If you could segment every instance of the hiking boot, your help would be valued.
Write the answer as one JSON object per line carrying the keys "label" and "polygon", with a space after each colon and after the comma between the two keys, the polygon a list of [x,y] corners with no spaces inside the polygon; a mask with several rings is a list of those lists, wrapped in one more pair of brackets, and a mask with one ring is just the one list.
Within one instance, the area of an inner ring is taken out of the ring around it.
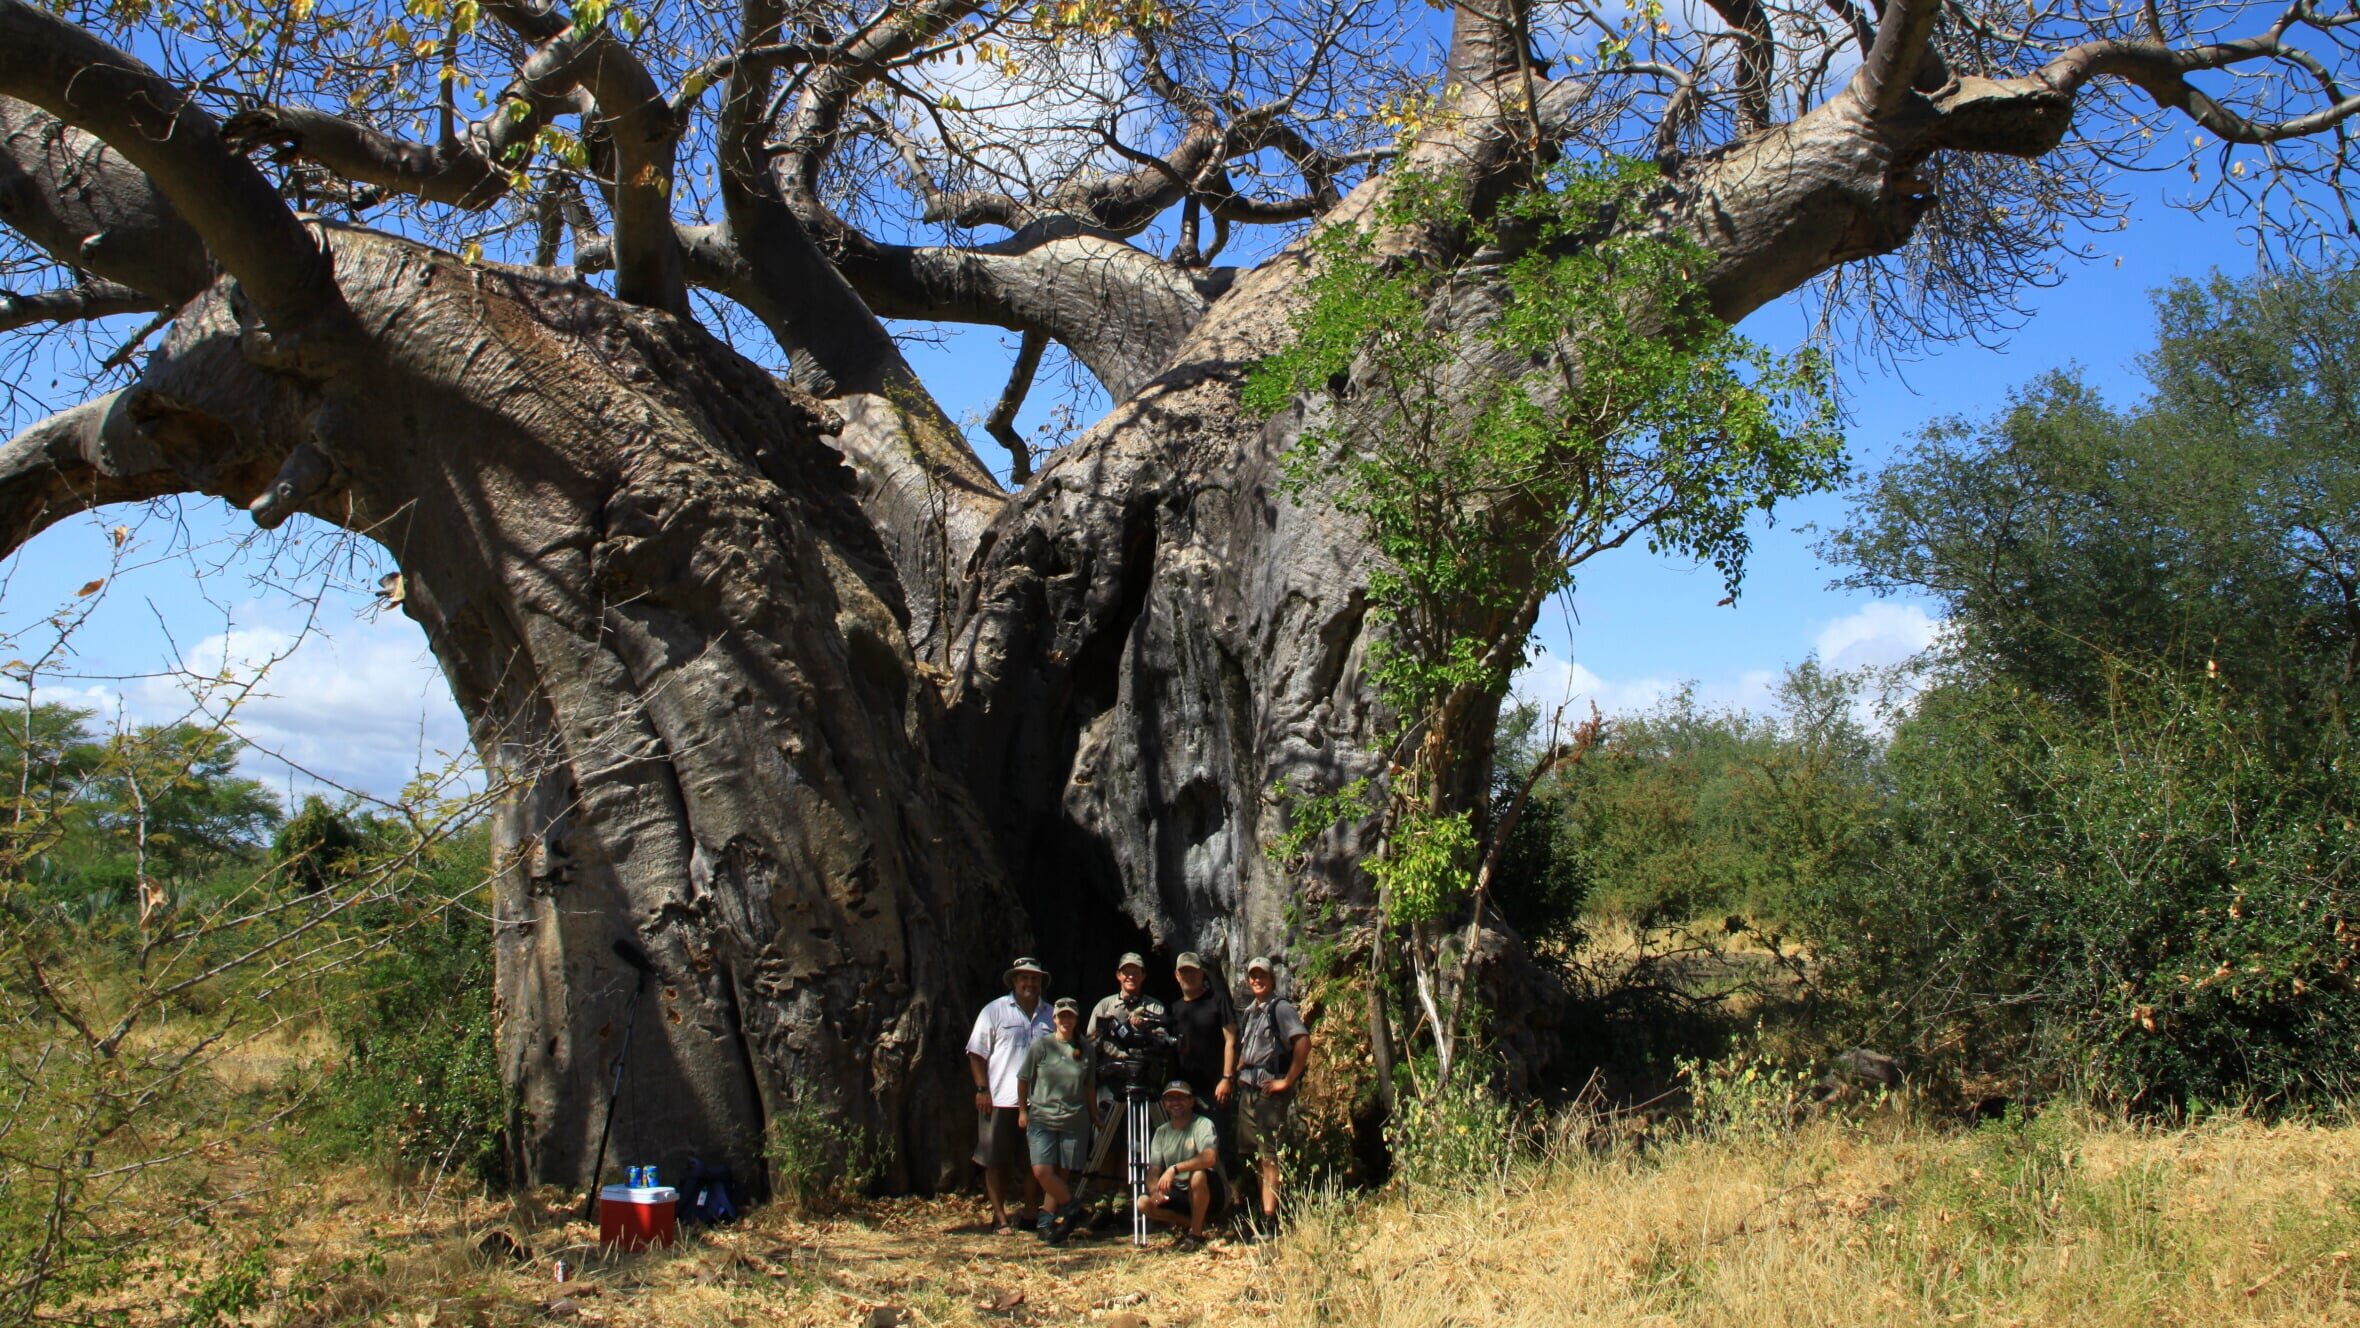
{"label": "hiking boot", "polygon": [[1048,1208],[1042,1208],[1035,1221],[1035,1233],[1042,1241],[1055,1242],[1058,1225],[1058,1215]]}

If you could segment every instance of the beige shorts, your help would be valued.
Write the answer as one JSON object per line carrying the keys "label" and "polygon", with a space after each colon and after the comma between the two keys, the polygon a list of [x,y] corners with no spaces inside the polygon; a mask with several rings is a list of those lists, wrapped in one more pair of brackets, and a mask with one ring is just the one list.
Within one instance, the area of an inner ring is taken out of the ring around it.
{"label": "beige shorts", "polygon": [[1236,1101],[1236,1151],[1240,1157],[1252,1156],[1265,1147],[1275,1149],[1292,1141],[1296,1094],[1292,1091],[1275,1095],[1267,1093],[1257,1086],[1241,1086]]}

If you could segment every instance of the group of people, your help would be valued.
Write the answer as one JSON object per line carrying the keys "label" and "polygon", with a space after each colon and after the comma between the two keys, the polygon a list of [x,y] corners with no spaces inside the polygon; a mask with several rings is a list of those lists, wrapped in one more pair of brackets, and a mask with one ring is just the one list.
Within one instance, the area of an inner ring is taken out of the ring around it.
{"label": "group of people", "polygon": [[1145,957],[1126,953],[1118,962],[1115,991],[1084,1016],[1073,997],[1045,1001],[1050,974],[1033,958],[1019,958],[1005,973],[1010,992],[986,1005],[966,1047],[978,1114],[977,1162],[983,1169],[994,1229],[1006,1235],[1030,1224],[1044,1240],[1061,1244],[1088,1215],[1080,1190],[1091,1175],[1106,1176],[1107,1158],[1125,1166],[1136,1143],[1127,1132],[1145,1133],[1146,1174],[1134,1202],[1149,1222],[1178,1229],[1180,1243],[1197,1243],[1229,1206],[1231,1162],[1250,1159],[1256,1168],[1263,1230],[1274,1229],[1280,1194],[1279,1148],[1290,1136],[1298,1088],[1309,1063],[1311,1035],[1293,1004],[1277,995],[1277,973],[1266,957],[1246,964],[1247,1004],[1240,1010],[1193,951],[1173,961],[1182,999],[1171,1010],[1148,992]]}

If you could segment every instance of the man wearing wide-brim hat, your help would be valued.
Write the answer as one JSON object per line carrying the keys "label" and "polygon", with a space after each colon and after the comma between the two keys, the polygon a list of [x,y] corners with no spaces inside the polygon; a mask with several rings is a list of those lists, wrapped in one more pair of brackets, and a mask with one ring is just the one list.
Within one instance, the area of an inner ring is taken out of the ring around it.
{"label": "man wearing wide-brim hat", "polygon": [[978,1117],[978,1140],[973,1159],[983,1168],[995,1232],[1011,1235],[1016,1229],[1005,1204],[1012,1185],[1023,1192],[1025,1206],[1014,1222],[1030,1223],[1037,1213],[1041,1191],[1033,1176],[1024,1130],[1019,1120],[1021,1097],[1018,1075],[1033,1039],[1055,1035],[1050,1008],[1042,998],[1050,975],[1033,957],[1017,958],[1004,975],[1011,992],[990,1002],[980,1012],[966,1046]]}

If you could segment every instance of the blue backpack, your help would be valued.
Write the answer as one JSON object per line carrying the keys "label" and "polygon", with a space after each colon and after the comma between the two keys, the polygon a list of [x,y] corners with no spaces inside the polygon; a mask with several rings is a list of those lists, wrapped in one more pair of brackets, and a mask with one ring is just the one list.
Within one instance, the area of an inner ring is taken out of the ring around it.
{"label": "blue backpack", "polygon": [[684,1176],[677,1186],[680,1197],[676,1210],[678,1220],[685,1224],[721,1225],[735,1220],[739,1213],[731,1195],[731,1175],[726,1165],[709,1165],[693,1158]]}

